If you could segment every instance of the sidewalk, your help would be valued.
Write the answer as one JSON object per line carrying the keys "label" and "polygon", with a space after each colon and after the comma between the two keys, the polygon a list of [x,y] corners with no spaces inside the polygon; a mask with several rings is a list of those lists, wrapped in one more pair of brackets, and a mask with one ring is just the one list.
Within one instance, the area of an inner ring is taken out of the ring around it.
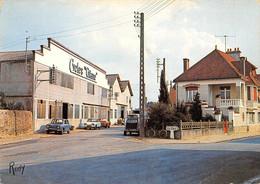
{"label": "sidewalk", "polygon": [[222,135],[224,134],[219,135],[203,136],[199,137],[195,137],[188,139],[181,140],[173,139],[169,139],[151,138],[139,138],[141,137],[130,139],[133,141],[142,142],[153,143],[157,143],[159,144],[164,143],[183,144],[189,144],[208,143],[216,143],[232,141],[237,140],[245,139],[247,138],[260,137],[260,132],[248,132],[244,133],[236,134]]}

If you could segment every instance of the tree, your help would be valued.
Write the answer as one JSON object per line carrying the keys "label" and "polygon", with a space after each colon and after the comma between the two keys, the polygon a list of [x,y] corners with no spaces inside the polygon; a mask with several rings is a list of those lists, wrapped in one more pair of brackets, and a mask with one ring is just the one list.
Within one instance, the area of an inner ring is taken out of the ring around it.
{"label": "tree", "polygon": [[167,104],[160,102],[162,103],[154,103],[150,109],[149,116],[148,127],[151,127],[157,129],[157,130],[164,129],[164,125],[166,124],[167,126],[166,122],[171,122],[173,119],[174,111],[172,107]]}
{"label": "tree", "polygon": [[179,121],[187,122],[191,121],[191,114],[189,112],[188,108],[185,104],[184,102],[179,102],[178,101],[177,106],[174,110],[175,110],[174,113],[173,120],[176,122],[181,122]]}
{"label": "tree", "polygon": [[201,106],[200,95],[198,92],[194,99],[194,103],[193,101],[191,108],[190,106],[190,111],[191,117],[193,121],[198,121],[202,120],[202,111]]}
{"label": "tree", "polygon": [[165,72],[163,69],[161,73],[160,88],[160,94],[158,98],[160,103],[161,102],[166,104],[170,104],[169,94],[166,83],[165,78]]}

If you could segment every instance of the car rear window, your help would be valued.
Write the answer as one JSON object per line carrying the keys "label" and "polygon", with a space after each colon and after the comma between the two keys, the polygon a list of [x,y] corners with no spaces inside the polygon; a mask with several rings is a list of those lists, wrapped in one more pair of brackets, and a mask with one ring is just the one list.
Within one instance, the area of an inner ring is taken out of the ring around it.
{"label": "car rear window", "polygon": [[137,123],[139,121],[136,119],[129,119],[128,118],[127,123]]}

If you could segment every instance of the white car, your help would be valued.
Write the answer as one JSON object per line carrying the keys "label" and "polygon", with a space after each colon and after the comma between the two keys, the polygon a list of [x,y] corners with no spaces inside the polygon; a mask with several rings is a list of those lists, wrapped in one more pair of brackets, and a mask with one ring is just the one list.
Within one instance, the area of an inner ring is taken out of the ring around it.
{"label": "white car", "polygon": [[96,130],[98,127],[100,130],[101,126],[101,122],[97,121],[99,120],[93,119],[88,119],[86,123],[84,123],[84,128],[87,129],[92,129],[92,128]]}

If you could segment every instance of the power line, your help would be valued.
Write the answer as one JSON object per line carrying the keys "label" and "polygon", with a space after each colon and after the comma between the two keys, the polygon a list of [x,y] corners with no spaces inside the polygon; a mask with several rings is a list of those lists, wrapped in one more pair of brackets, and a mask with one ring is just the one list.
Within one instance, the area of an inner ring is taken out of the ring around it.
{"label": "power line", "polygon": [[160,8],[154,13],[150,15],[146,18],[146,20],[150,19],[152,17],[157,14],[164,9],[170,5],[177,0],[172,0],[174,1],[170,1],[167,5],[167,2],[165,5],[161,6],[163,8]]}
{"label": "power line", "polygon": [[158,8],[162,3],[163,5],[164,0],[161,0],[157,2],[155,0],[155,3],[151,5],[148,9],[144,11],[145,14],[149,14],[151,12],[155,9]]}

